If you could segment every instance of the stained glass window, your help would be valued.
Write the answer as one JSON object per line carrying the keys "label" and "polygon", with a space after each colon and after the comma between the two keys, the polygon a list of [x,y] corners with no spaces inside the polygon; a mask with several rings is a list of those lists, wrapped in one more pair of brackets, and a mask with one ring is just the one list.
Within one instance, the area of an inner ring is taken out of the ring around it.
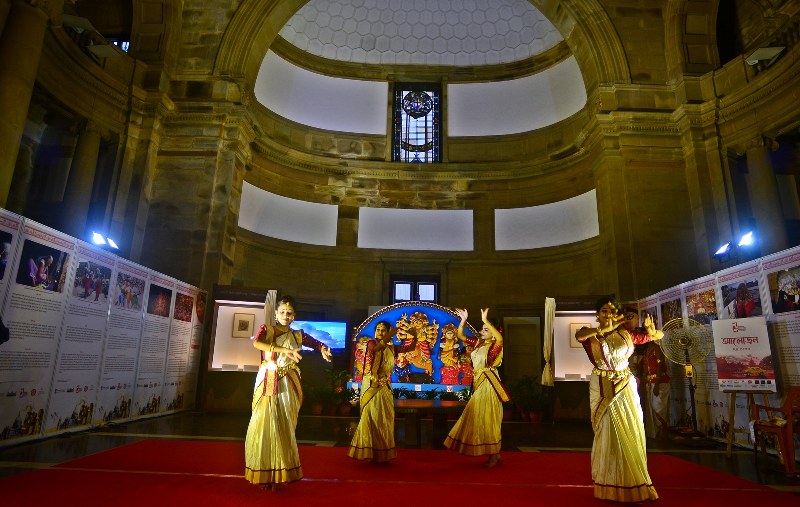
{"label": "stained glass window", "polygon": [[436,84],[411,84],[395,83],[393,121],[392,161],[397,161],[415,163],[432,163],[441,161],[441,130],[440,87]]}

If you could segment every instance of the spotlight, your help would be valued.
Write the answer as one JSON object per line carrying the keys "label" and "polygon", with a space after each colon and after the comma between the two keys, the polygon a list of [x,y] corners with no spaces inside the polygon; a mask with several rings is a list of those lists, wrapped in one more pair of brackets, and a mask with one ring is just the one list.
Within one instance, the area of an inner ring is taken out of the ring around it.
{"label": "spotlight", "polygon": [[105,241],[104,236],[99,233],[95,232],[92,232],[92,238],[93,242],[97,245],[105,245],[106,243],[106,239]]}
{"label": "spotlight", "polygon": [[98,232],[93,231],[91,234],[92,242],[97,245],[104,247],[109,250],[119,250],[119,246],[117,244],[113,239],[109,238]]}
{"label": "spotlight", "polygon": [[715,257],[720,257],[726,255],[730,252],[731,244],[730,242],[723,244],[714,254]]}
{"label": "spotlight", "polygon": [[751,231],[743,235],[740,239],[738,243],[738,246],[751,246],[754,242],[753,232]]}

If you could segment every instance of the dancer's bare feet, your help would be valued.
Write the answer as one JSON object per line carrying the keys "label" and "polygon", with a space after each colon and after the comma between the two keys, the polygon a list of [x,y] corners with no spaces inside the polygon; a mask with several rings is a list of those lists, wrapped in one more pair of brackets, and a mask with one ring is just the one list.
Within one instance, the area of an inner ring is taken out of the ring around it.
{"label": "dancer's bare feet", "polygon": [[494,454],[489,457],[489,458],[485,464],[485,466],[489,468],[494,467],[501,463],[501,458],[500,454]]}

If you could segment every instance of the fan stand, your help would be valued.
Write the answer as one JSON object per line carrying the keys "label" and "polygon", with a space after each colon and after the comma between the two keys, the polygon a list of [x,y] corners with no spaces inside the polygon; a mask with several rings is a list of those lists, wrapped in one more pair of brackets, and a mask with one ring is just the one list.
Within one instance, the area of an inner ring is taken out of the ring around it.
{"label": "fan stand", "polygon": [[689,382],[689,388],[691,408],[691,422],[692,424],[691,431],[679,431],[674,439],[676,442],[697,447],[715,447],[716,445],[712,440],[708,439],[706,435],[698,430],[695,394],[696,386],[693,380],[694,378],[693,367],[690,360],[688,348],[684,348],[685,360],[684,368],[685,375]]}
{"label": "fan stand", "polygon": [[693,380],[693,367],[688,361],[688,351],[687,353],[687,363],[685,366],[685,374],[689,382],[689,388],[691,407],[692,436],[696,436],[704,438],[706,436],[698,431],[695,395],[696,386]]}
{"label": "fan stand", "polygon": [[691,418],[691,428],[681,427],[670,427],[671,438],[677,443],[694,447],[715,447],[716,443],[698,430],[695,393],[696,385],[693,381],[695,377],[691,360],[699,361],[706,356],[708,352],[703,352],[701,346],[709,345],[708,336],[694,336],[696,331],[708,332],[701,323],[689,318],[675,318],[664,324],[663,329],[665,334],[664,341],[669,337],[669,347],[663,351],[668,359],[674,363],[684,365],[685,375],[689,382],[689,386]]}

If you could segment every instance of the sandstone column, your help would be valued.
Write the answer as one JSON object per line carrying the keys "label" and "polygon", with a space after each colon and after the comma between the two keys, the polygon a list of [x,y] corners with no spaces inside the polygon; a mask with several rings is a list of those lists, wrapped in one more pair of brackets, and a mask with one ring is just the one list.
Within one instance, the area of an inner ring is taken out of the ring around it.
{"label": "sandstone column", "polygon": [[42,2],[36,2],[35,8],[28,1],[12,0],[0,36],[0,111],[4,111],[0,118],[0,144],[3,148],[0,152],[0,207],[5,207],[7,200],[20,142],[24,129],[49,17],[54,13],[60,16],[64,0],[53,0]]}
{"label": "sandstone column", "polygon": [[[751,208],[757,229],[755,233],[761,246],[760,254],[763,255],[779,251],[789,247],[785,224],[777,183],[768,150],[773,146],[774,141],[760,136],[750,144],[746,150],[746,157],[748,173],[746,177]],[[740,233],[748,232],[742,229]]]}
{"label": "sandstone column", "polygon": [[100,130],[92,124],[88,124],[79,135],[74,154],[64,195],[62,220],[63,226],[63,231],[76,237],[86,239],[86,222],[91,200],[101,139]]}

